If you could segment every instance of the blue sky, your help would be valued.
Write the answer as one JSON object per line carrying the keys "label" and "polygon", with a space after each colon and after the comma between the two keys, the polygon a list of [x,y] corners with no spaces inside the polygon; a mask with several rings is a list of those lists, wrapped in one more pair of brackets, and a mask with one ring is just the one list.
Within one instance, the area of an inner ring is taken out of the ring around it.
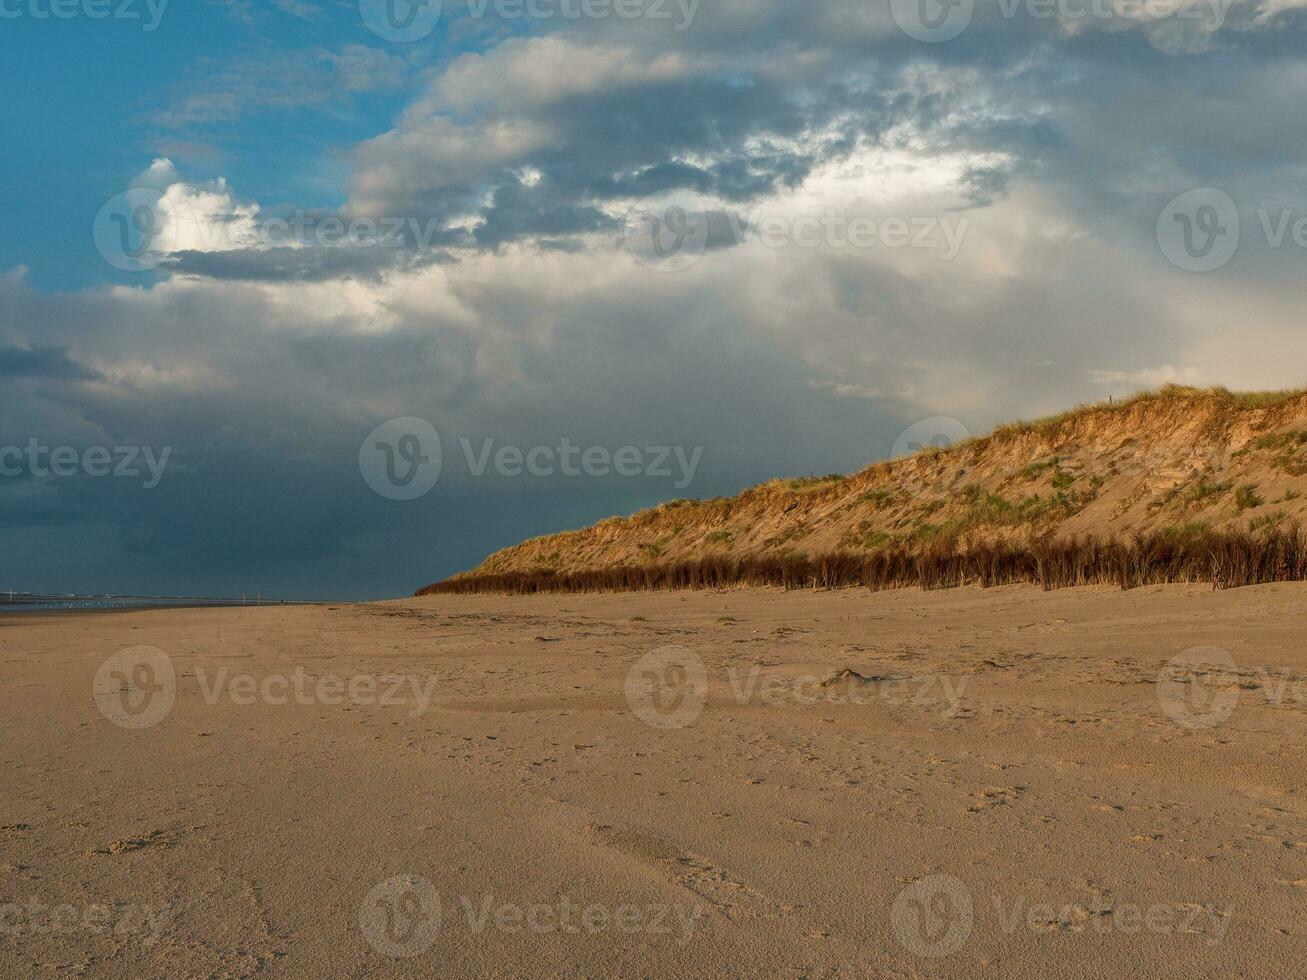
{"label": "blue sky", "polygon": [[[29,265],[33,282],[47,289],[73,289],[112,280],[113,269],[104,265],[84,229],[104,201],[121,190],[156,156],[168,156],[198,180],[224,175],[260,200],[336,208],[342,201],[340,153],[397,114],[419,86],[421,69],[457,51],[446,30],[437,30],[421,44],[386,53],[403,58],[412,67],[375,90],[322,98],[325,89],[296,90],[296,70],[322,72],[321,53],[359,46],[384,47],[352,6],[305,4],[299,17],[272,4],[167,3],[154,31],[143,29],[150,20],[143,0],[132,7],[142,20],[38,19],[27,16],[4,23],[2,75],[9,95],[0,107],[0,121],[9,151],[0,157],[0,185],[7,189],[14,222],[25,232],[0,240],[0,266]],[[222,78],[225,66],[242,62],[259,68],[240,80],[277,102],[260,106],[257,91],[241,92],[228,112],[188,119],[177,115],[188,99],[232,88],[237,79]]]}
{"label": "blue sky", "polygon": [[[768,477],[855,470],[894,451],[924,423],[955,433],[1169,381],[1248,388],[1300,385],[1306,344],[1299,325],[1307,228],[1304,0],[1151,0],[1146,8],[1064,0],[1047,9],[1021,0],[828,0],[620,1],[628,16],[564,16],[579,0],[448,2],[418,40],[401,44],[365,23],[378,8],[339,0],[168,3],[152,32],[140,20],[90,19],[81,0],[67,19],[39,18],[49,0],[0,1],[0,195],[9,225],[0,240],[0,545],[13,588],[366,597],[405,593],[517,540],[680,497],[726,494]],[[427,491],[407,501],[374,487],[385,453],[427,444],[404,439],[378,451],[377,427],[417,417],[440,435],[443,469]],[[476,473],[462,445],[524,453],[569,442],[609,455],[630,446],[642,462],[630,472],[523,472],[493,464]],[[161,481],[96,475],[85,454],[92,447],[169,451]],[[661,446],[701,455],[685,484],[649,465]],[[10,454],[32,443],[76,454],[65,476]]]}

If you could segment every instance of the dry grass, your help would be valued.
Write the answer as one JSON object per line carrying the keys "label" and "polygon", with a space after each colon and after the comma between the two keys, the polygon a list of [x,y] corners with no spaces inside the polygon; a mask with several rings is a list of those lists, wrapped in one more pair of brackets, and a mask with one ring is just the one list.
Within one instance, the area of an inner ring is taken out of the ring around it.
{"label": "dry grass", "polygon": [[1206,388],[1169,384],[1156,391],[1141,392],[1120,400],[1082,404],[1061,413],[1036,420],[1015,422],[996,428],[991,434],[976,441],[1002,441],[1032,433],[1053,435],[1066,426],[1091,415],[1107,415],[1125,413],[1144,404],[1202,402],[1207,407],[1222,409],[1229,415],[1242,411],[1275,408],[1307,395],[1307,389],[1292,389],[1258,392],[1233,392],[1221,386]]}
{"label": "dry grass", "polygon": [[922,551],[893,548],[865,556],[837,553],[816,557],[708,557],[697,561],[616,567],[561,574],[548,570],[466,576],[427,586],[418,595],[489,593],[518,594],[703,589],[743,586],[779,586],[787,589],[864,587],[874,590],[913,587],[926,589],[1035,583],[1046,589],[1106,583],[1128,589],[1149,584],[1209,583],[1218,588],[1307,579],[1307,534],[1296,527],[1262,534],[1187,529],[1135,536],[1122,541],[1036,539],[1021,545],[980,546],[963,552],[948,544]]}

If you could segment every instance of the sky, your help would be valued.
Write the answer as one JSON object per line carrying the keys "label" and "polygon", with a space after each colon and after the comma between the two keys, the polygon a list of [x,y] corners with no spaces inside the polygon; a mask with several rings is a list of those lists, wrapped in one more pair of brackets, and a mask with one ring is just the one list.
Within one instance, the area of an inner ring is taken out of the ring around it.
{"label": "sky", "polygon": [[1300,314],[1307,255],[1306,0],[425,0],[0,0],[0,442],[0,589],[341,599],[405,595],[517,541],[680,498],[722,496],[774,477],[856,471],[877,459],[983,432],[997,423],[1171,382],[1260,389],[1301,386],[1307,345]]}

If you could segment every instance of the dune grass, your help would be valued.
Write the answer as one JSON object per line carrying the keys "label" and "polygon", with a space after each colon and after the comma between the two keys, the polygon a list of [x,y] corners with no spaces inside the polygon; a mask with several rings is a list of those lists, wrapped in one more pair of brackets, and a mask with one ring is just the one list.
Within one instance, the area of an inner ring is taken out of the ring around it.
{"label": "dune grass", "polygon": [[1124,398],[1082,404],[1057,414],[1034,420],[1013,422],[996,428],[989,435],[975,441],[1002,441],[1031,433],[1052,434],[1068,424],[1090,415],[1125,413],[1145,403],[1187,402],[1200,401],[1213,408],[1224,410],[1221,414],[1243,411],[1271,409],[1307,395],[1307,389],[1289,389],[1252,392],[1234,392],[1220,386],[1204,388],[1174,384],[1168,384],[1157,390],[1142,391]]}
{"label": "dune grass", "polygon": [[1151,584],[1208,583],[1219,589],[1264,583],[1307,580],[1307,536],[1300,527],[1263,533],[1211,531],[1198,525],[1107,542],[1090,538],[1033,540],[1022,544],[984,545],[961,551],[950,543],[916,551],[895,547],[864,556],[840,552],[816,557],[708,557],[695,561],[613,567],[567,573],[549,570],[462,576],[424,587],[416,595],[495,593],[520,594],[702,589],[748,586],[779,586],[787,589],[864,587],[873,590],[916,587],[928,590],[974,585],[983,587],[1032,582],[1046,589],[1101,584],[1130,588]]}

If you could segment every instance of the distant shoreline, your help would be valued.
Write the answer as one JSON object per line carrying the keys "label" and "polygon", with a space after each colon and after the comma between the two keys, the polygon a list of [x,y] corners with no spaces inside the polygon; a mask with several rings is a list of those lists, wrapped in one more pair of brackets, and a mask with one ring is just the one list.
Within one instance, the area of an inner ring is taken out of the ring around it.
{"label": "distant shoreline", "polygon": [[164,599],[116,600],[99,598],[68,599],[29,602],[13,601],[0,601],[0,615],[40,613],[62,614],[88,612],[119,612],[178,609],[262,607],[300,605],[319,605],[325,603],[311,600],[264,600],[260,601],[220,600],[185,600],[169,601]]}

